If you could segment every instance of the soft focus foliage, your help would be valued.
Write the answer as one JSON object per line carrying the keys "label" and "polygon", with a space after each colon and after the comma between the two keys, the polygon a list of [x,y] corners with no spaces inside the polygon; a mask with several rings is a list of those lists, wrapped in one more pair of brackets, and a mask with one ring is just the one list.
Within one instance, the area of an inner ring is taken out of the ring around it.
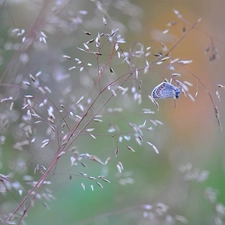
{"label": "soft focus foliage", "polygon": [[178,1],[153,1],[131,2],[127,0],[88,1],[76,0],[9,1],[0,1],[0,184],[0,224],[74,224],[219,224],[224,224],[225,209],[224,196],[224,135],[223,131],[225,110],[224,105],[225,88],[224,69],[224,24],[218,18],[223,15],[222,7],[211,6],[212,15],[206,13],[211,1],[183,1],[183,5]]}

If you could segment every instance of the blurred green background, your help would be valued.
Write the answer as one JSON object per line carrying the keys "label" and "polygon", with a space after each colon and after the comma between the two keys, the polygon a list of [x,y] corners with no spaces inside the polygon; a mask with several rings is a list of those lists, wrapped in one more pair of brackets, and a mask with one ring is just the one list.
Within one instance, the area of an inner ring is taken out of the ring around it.
{"label": "blurred green background", "polygon": [[[94,176],[106,173],[111,183],[104,183],[104,189],[94,184],[94,191],[90,189],[91,180],[75,175],[70,180],[70,174],[79,174],[76,167],[72,169],[69,165],[69,156],[65,156],[56,168],[55,174],[51,176],[53,194],[57,199],[48,202],[49,210],[44,206],[42,201],[36,201],[25,220],[29,224],[52,224],[56,225],[67,224],[96,224],[100,225],[117,224],[181,224],[185,223],[194,225],[205,224],[224,224],[225,209],[223,205],[225,200],[224,147],[224,132],[221,132],[216,120],[213,106],[206,91],[199,85],[199,93],[194,103],[182,95],[175,109],[173,100],[159,100],[160,108],[159,112],[149,100],[147,96],[155,86],[166,78],[170,78],[169,69],[159,67],[143,76],[143,83],[144,93],[143,104],[157,112],[150,119],[157,119],[163,122],[163,126],[159,125],[151,132],[147,134],[160,151],[156,155],[150,146],[139,146],[133,141],[123,144],[119,144],[119,159],[123,164],[125,170],[122,174],[118,173],[114,156],[115,144],[110,137],[99,137],[100,142],[82,136],[79,141],[79,147],[83,152],[87,152],[107,158],[108,152],[113,158],[107,166],[90,163],[88,170],[81,167],[82,171]],[[217,88],[217,84],[225,84],[224,69],[225,46],[223,40],[225,40],[224,13],[225,1],[221,0],[212,1],[208,0],[191,1],[184,0],[132,1],[132,4],[128,4],[127,15],[115,8],[108,8],[108,14],[124,25],[124,33],[127,48],[137,42],[141,42],[146,46],[151,46],[156,52],[160,45],[154,39],[158,32],[167,29],[166,24],[177,19],[172,9],[178,9],[182,16],[193,25],[200,17],[202,20],[197,27],[207,32],[211,37],[197,29],[193,30],[172,52],[173,58],[192,59],[193,63],[186,67],[199,77],[211,94],[220,111],[221,121],[225,127],[225,109],[224,105],[225,91]],[[31,62],[20,70],[28,71],[44,69],[54,68],[54,63],[45,63],[45,57],[49,60],[48,54],[56,56],[65,52],[70,56],[81,58],[86,56],[71,47],[75,42],[76,46],[82,46],[82,35],[78,32],[67,33],[59,28],[55,30],[51,27],[52,34],[48,38],[49,49],[40,53],[30,48]],[[23,28],[29,31],[36,19],[42,4],[29,1],[7,1],[0,7],[0,30],[2,39],[6,39],[8,34],[7,30],[13,26]],[[93,12],[94,3],[87,1],[75,1],[69,6],[71,11],[85,10]],[[218,50],[220,58],[211,64],[204,50],[213,42]],[[183,34],[182,30],[184,26],[181,22],[176,26],[171,28],[172,40],[168,45],[173,46]],[[4,59],[1,65],[1,75],[4,71],[13,55],[10,51],[5,54],[3,46],[0,53]],[[190,91],[193,96],[196,90],[196,80],[191,74],[181,69],[182,77],[194,85]],[[144,122],[144,115],[135,116],[128,110],[123,117],[130,121],[140,124]],[[12,149],[9,154],[2,152],[2,157],[8,161],[13,159],[16,153]],[[116,116],[112,120],[127,129],[126,124],[121,121],[117,122]],[[126,144],[131,146],[137,151],[133,153],[126,149]],[[214,194],[219,194],[214,201],[207,200]],[[157,203],[163,203],[169,207],[167,211]],[[152,210],[144,209],[144,204],[152,205]],[[220,92],[221,102],[216,98],[216,90]],[[98,126],[99,133],[104,133],[105,127]],[[13,205],[17,206],[17,201],[9,196]],[[2,166],[0,173],[6,174],[7,170]],[[81,183],[85,184],[87,190],[82,190]],[[29,169],[30,174],[34,168],[34,162]],[[111,1],[101,1],[106,5]],[[6,142],[6,146],[10,147],[10,143]],[[98,29],[97,25],[91,29]],[[204,176],[209,176],[205,181]],[[124,4],[128,1],[120,1]],[[121,73],[119,67],[117,72]],[[204,181],[200,182],[202,176]]]}

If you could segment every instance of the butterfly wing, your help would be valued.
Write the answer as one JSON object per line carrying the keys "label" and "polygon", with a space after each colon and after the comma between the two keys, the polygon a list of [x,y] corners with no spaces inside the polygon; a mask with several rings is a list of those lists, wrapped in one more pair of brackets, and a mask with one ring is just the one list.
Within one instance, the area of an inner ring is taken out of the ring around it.
{"label": "butterfly wing", "polygon": [[179,98],[180,93],[180,89],[171,84],[167,82],[162,82],[162,83],[155,87],[152,92],[151,96],[154,98],[166,99],[167,98],[175,98],[173,97]]}
{"label": "butterfly wing", "polygon": [[164,98],[162,92],[165,87],[166,82],[164,82],[160,84],[154,88],[151,94],[152,97],[155,98]]}
{"label": "butterfly wing", "polygon": [[168,83],[165,83],[164,87],[161,92],[163,93],[161,94],[165,97],[163,98],[174,98],[175,96],[175,88],[172,84]]}

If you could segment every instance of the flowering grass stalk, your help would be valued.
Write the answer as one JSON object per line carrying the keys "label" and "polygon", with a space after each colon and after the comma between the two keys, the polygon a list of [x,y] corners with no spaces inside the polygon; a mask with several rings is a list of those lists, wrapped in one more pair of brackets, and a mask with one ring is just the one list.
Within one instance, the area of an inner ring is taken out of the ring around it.
{"label": "flowering grass stalk", "polygon": [[[55,184],[50,180],[66,167],[75,168],[75,172],[71,173],[69,177],[81,177],[91,181],[90,187],[93,191],[96,185],[101,188],[111,182],[107,177],[109,173],[102,170],[100,174],[94,175],[82,171],[89,167],[95,167],[108,168],[108,164],[112,162],[120,174],[124,172],[124,166],[119,154],[124,154],[124,149],[135,154],[137,146],[151,147],[152,154],[160,154],[160,150],[148,134],[155,131],[155,127],[164,124],[157,119],[153,119],[153,114],[159,109],[159,103],[151,96],[148,84],[152,82],[150,74],[162,70],[167,80],[180,89],[185,96],[193,102],[198,94],[198,86],[194,97],[190,94],[189,87],[193,85],[184,79],[179,70],[181,68],[202,86],[211,100],[219,126],[222,130],[218,108],[215,103],[212,95],[198,76],[191,72],[187,67],[193,60],[173,58],[172,53],[187,36],[194,30],[200,30],[198,26],[200,19],[192,24],[185,20],[178,11],[174,10],[177,22],[169,22],[166,29],[161,33],[166,37],[172,27],[181,23],[186,25],[182,35],[177,42],[169,47],[159,40],[155,45],[161,44],[157,52],[153,51],[151,47],[138,42],[133,45],[126,41],[126,25],[111,17],[109,10],[116,8],[124,16],[129,18],[134,16],[128,13],[126,4],[137,9],[135,4],[109,1],[108,5],[98,1],[93,1],[88,3],[67,1],[41,1],[43,2],[24,5],[36,15],[32,19],[32,25],[28,25],[26,29],[16,26],[17,22],[10,13],[4,16],[12,16],[15,27],[9,27],[9,37],[5,34],[4,39],[5,55],[4,70],[0,78],[1,89],[0,93],[1,147],[2,161],[1,166],[4,172],[0,175],[0,190],[6,195],[13,192],[19,193],[17,206],[13,205],[8,211],[0,215],[3,224],[16,223],[21,225],[30,208],[39,198],[47,208],[47,201],[54,199],[50,186]],[[212,41],[210,46],[207,50],[210,62],[218,58],[218,53]],[[100,143],[102,150],[92,149],[92,144],[95,140]],[[1,6],[1,10],[7,11],[11,7],[6,0]],[[154,209],[167,211],[166,205],[158,203]],[[149,211],[154,208],[144,205],[142,209]],[[67,164],[59,164],[62,158],[67,159]],[[81,182],[81,188],[87,189],[85,182]],[[134,21],[140,22],[138,12]],[[177,217],[177,221],[181,220],[186,221],[183,217]],[[78,9],[80,5],[88,10]],[[5,156],[5,150],[12,156]],[[211,36],[204,34],[212,40]]]}

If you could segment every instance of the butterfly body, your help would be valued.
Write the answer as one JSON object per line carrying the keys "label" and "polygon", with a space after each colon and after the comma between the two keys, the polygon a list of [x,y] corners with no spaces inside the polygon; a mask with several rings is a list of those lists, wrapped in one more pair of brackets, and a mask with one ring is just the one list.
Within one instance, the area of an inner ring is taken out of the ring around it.
{"label": "butterfly body", "polygon": [[164,99],[169,98],[174,98],[178,99],[179,97],[181,92],[179,88],[175,86],[168,82],[162,82],[162,83],[155,87],[152,92],[151,95],[154,98]]}

